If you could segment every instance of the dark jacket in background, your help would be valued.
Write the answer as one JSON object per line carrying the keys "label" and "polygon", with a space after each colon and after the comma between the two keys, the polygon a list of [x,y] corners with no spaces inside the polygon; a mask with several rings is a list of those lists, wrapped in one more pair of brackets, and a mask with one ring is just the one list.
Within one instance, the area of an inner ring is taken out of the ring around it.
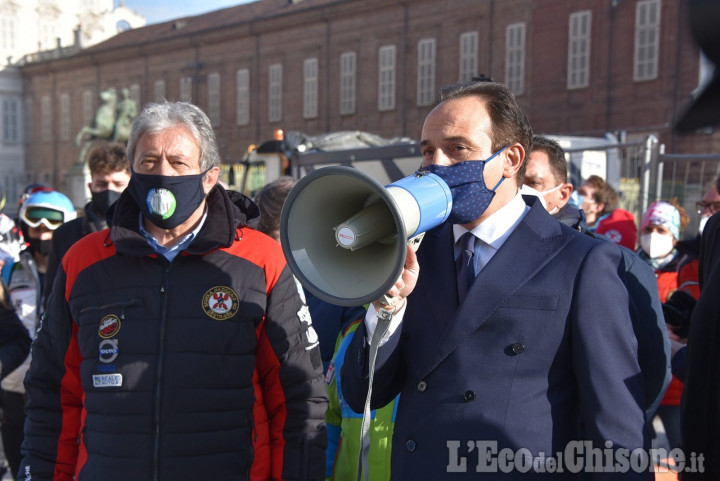
{"label": "dark jacket in background", "polygon": [[27,330],[17,316],[14,310],[10,306],[10,299],[6,288],[4,282],[0,287],[3,291],[3,297],[8,305],[5,305],[0,301],[0,380],[21,365],[29,353],[31,341]]}
{"label": "dark jacket in background", "polygon": [[681,473],[682,481],[699,479],[716,480],[720,475],[720,214],[715,214],[708,221],[701,236],[699,278],[701,292],[700,297],[693,310],[687,348],[685,383],[682,405],[682,447],[686,454],[695,453],[703,453],[705,461],[705,473]]}

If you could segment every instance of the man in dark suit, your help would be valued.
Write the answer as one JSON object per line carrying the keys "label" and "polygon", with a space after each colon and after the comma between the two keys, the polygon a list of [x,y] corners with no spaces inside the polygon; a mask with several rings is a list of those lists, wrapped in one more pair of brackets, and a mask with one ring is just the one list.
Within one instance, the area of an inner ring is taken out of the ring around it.
{"label": "man in dark suit", "polygon": [[637,357],[637,343],[630,318],[628,293],[617,271],[622,258],[617,246],[582,235],[553,219],[534,196],[523,197],[517,193],[523,182],[526,155],[531,151],[532,131],[513,94],[502,83],[468,82],[443,88],[439,105],[425,119],[421,142],[424,168],[443,178],[452,190],[453,206],[449,220],[426,234],[416,256],[409,248],[404,273],[388,294],[393,298],[392,306],[374,302],[348,350],[343,369],[342,388],[352,409],[361,412],[368,387],[368,343],[375,331],[375,314],[381,309],[394,312],[389,328],[380,343],[373,383],[372,409],[382,406],[401,393],[392,448],[392,479],[476,479],[480,471],[485,479],[500,477],[515,478],[523,471],[540,476],[576,476],[578,471],[606,470],[603,476],[644,479],[652,475],[639,457],[631,461],[633,449],[650,447],[645,424],[643,383]]}

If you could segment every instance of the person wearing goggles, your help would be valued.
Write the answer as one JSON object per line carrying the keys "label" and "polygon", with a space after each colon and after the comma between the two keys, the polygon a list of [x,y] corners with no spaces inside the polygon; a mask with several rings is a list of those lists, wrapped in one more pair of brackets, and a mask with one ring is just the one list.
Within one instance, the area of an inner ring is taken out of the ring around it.
{"label": "person wearing goggles", "polygon": [[[18,217],[18,223],[26,243],[25,249],[20,252],[19,259],[9,267],[8,291],[13,305],[19,317],[30,336],[34,339],[43,310],[43,287],[45,282],[52,283],[52,279],[45,280],[49,253],[54,231],[62,224],[76,217],[75,209],[69,198],[60,192],[42,189],[29,194],[22,202]],[[23,380],[30,363],[30,354],[23,363],[0,382],[2,390],[2,439],[8,463],[12,472],[17,472],[21,459],[20,447],[23,437],[25,394]]]}

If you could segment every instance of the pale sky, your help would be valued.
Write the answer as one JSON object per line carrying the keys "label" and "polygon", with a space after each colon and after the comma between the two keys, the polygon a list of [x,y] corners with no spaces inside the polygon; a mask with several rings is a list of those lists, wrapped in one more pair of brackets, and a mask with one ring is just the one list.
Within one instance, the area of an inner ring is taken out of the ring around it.
{"label": "pale sky", "polygon": [[255,0],[125,0],[124,5],[145,17],[148,25],[178,18],[201,14],[220,9],[245,3],[249,3]]}

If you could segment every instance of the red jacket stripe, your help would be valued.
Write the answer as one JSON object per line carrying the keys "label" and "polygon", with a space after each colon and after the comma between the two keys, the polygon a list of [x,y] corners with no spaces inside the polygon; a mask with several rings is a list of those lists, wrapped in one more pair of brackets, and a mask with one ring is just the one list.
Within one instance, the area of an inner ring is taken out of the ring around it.
{"label": "red jacket stripe", "polygon": [[280,362],[265,332],[265,320],[263,319],[256,331],[258,339],[256,358],[256,371],[264,381],[263,390],[265,408],[270,421],[269,430],[271,447],[272,479],[278,481],[282,481],[283,462],[285,445],[284,430],[287,413],[285,401],[285,395],[280,377]]}
{"label": "red jacket stripe", "polygon": [[64,359],[65,367],[65,373],[61,382],[60,395],[62,410],[62,426],[58,440],[56,465],[54,471],[54,477],[56,481],[72,480],[79,468],[78,449],[78,434],[80,430],[81,420],[84,416],[83,409],[83,392],[79,375],[79,367],[82,359],[77,341],[78,326],[73,323],[73,334]]}

